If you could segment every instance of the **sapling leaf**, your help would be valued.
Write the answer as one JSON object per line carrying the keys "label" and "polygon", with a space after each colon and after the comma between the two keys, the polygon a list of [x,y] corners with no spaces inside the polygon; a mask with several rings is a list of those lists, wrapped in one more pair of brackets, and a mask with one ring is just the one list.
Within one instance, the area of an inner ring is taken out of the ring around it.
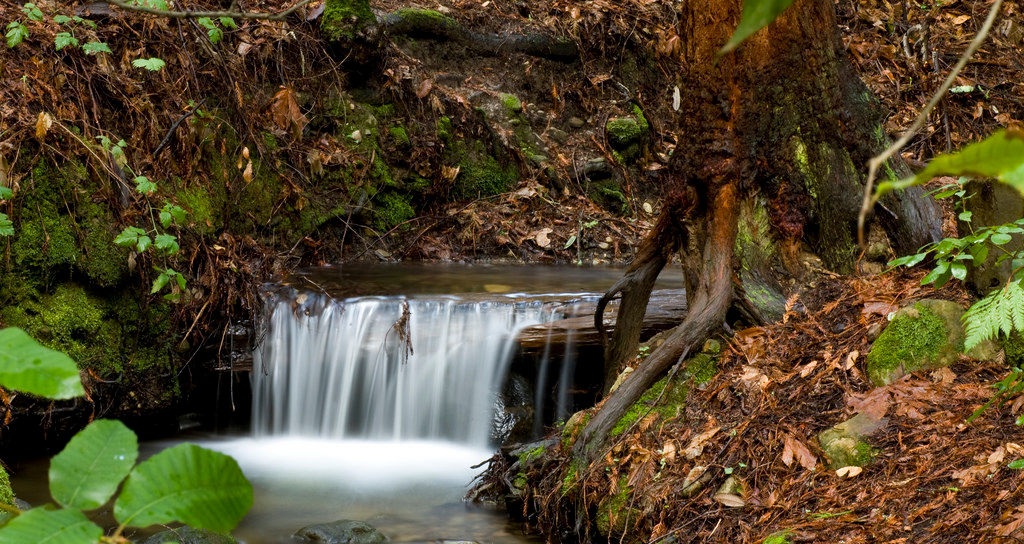
{"label": "sapling leaf", "polygon": [[253,490],[235,460],[225,454],[202,448],[193,444],[184,443],[161,452],[138,465],[129,476],[114,506],[114,517],[122,524],[140,527],[177,522],[181,522],[196,528],[224,532],[229,531],[237,525],[252,506]]}
{"label": "sapling leaf", "polygon": [[744,0],[743,5],[741,20],[735,32],[726,45],[718,53],[718,57],[733,50],[744,40],[773,21],[792,4],[794,0]]}
{"label": "sapling leaf", "polygon": [[96,544],[103,535],[103,530],[88,519],[79,509],[65,509],[51,510],[44,506],[32,509],[17,516],[0,529],[0,544],[17,544],[36,543],[59,544]]}
{"label": "sapling leaf", "polygon": [[78,46],[79,44],[78,40],[74,36],[67,32],[60,32],[55,35],[55,47],[58,52],[68,46]]}
{"label": "sapling leaf", "polygon": [[172,255],[178,252],[180,248],[176,236],[164,233],[155,236],[154,244],[156,248],[161,250],[170,255]]}
{"label": "sapling leaf", "polygon": [[89,55],[93,55],[101,53],[107,53],[109,54],[113,52],[105,42],[93,42],[88,42],[82,46],[84,52]]}
{"label": "sapling leaf", "polygon": [[20,44],[29,36],[29,32],[26,26],[20,22],[16,21],[8,24],[7,31],[5,35],[8,48],[13,48]]}
{"label": "sapling leaf", "polygon": [[150,71],[159,71],[165,66],[165,62],[162,59],[153,57],[154,58],[140,58],[132,61],[132,65],[138,68],[143,68]]}
{"label": "sapling leaf", "polygon": [[89,510],[97,508],[109,501],[124,478],[129,474],[138,456],[138,444],[136,435],[121,422],[114,420],[100,419],[94,421],[76,434],[62,451],[51,459],[49,474],[49,483],[52,496],[62,506]]}
{"label": "sapling leaf", "polygon": [[154,193],[157,189],[157,185],[149,180],[146,176],[136,176],[133,181],[136,183],[136,188],[138,192],[142,194],[147,195]]}
{"label": "sapling leaf", "polygon": [[13,224],[12,222],[5,213],[0,212],[0,236],[11,236],[15,233]]}
{"label": "sapling leaf", "polygon": [[151,238],[147,235],[143,235],[138,237],[136,248],[139,253],[145,252],[152,244]]}
{"label": "sapling leaf", "polygon": [[5,388],[52,399],[67,399],[84,395],[77,365],[66,354],[44,347],[19,328],[0,329],[0,385]]}

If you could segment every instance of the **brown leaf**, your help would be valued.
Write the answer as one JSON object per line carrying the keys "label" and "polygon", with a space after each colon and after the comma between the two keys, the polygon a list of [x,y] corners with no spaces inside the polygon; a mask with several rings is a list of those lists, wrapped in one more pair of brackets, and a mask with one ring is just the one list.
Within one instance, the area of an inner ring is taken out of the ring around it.
{"label": "brown leaf", "polygon": [[295,92],[286,87],[281,87],[281,89],[275,94],[270,107],[272,119],[279,127],[285,130],[289,130],[296,138],[300,137],[307,120],[300,110],[295,98]]}
{"label": "brown leaf", "polygon": [[422,81],[418,87],[416,93],[417,98],[421,99],[426,97],[431,92],[433,85],[433,81],[428,78]]}
{"label": "brown leaf", "polygon": [[782,456],[782,461],[786,466],[790,466],[795,458],[806,470],[814,470],[817,464],[817,459],[804,444],[791,435],[787,434],[784,440],[784,448]]}
{"label": "brown leaf", "polygon": [[866,316],[873,314],[877,314],[885,316],[897,310],[897,306],[883,302],[875,301],[870,301],[865,303],[861,313]]}

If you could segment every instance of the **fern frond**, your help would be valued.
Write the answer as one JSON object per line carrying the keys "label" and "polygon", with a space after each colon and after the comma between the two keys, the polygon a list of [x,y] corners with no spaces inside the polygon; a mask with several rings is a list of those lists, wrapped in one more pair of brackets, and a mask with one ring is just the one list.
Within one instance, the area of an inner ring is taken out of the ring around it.
{"label": "fern frond", "polygon": [[966,329],[965,350],[969,350],[982,342],[999,336],[1000,332],[1007,336],[1014,331],[1024,331],[1024,289],[1019,282],[1015,281],[1009,283],[1005,288],[995,290],[969,308],[962,318]]}

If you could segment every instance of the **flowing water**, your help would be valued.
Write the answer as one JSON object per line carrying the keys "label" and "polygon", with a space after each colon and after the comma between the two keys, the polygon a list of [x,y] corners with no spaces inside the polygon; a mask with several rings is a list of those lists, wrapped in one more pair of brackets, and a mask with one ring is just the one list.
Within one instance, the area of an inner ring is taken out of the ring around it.
{"label": "flowing water", "polygon": [[[305,525],[343,519],[367,520],[396,542],[476,541],[482,543],[517,544],[532,542],[501,514],[461,503],[461,499],[479,468],[472,468],[491,456],[498,392],[507,375],[520,328],[559,318],[547,301],[594,297],[622,274],[617,270],[544,267],[481,267],[416,265],[321,268],[295,275],[285,285],[267,289],[267,307],[252,371],[252,433],[242,438],[198,434],[144,446],[144,455],[188,439],[233,455],[254,485],[256,498],[253,509],[233,534],[247,544],[289,543],[292,532]],[[555,355],[547,348],[538,364],[536,414],[538,431],[545,415],[541,392],[552,375],[558,378],[554,417],[568,417],[571,385],[576,359],[571,341]],[[15,492],[32,503],[47,502],[44,461],[24,466],[13,478]],[[558,354],[561,368],[547,369]]]}

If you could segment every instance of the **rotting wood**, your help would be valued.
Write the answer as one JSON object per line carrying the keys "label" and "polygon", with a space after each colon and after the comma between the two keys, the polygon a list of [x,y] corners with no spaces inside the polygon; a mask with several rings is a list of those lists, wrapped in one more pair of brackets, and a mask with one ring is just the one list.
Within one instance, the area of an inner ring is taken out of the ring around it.
{"label": "rotting wood", "polygon": [[[518,339],[520,346],[527,351],[543,350],[546,345],[565,345],[571,336],[575,345],[601,345],[601,332],[597,329],[593,315],[598,302],[590,301],[567,304],[565,310],[569,317],[548,323],[527,327],[520,332]],[[642,322],[641,331],[641,339],[678,325],[686,315],[686,298],[684,289],[666,289],[654,291],[650,296]],[[604,326],[606,330],[614,329],[616,312],[609,312],[604,319]]]}

